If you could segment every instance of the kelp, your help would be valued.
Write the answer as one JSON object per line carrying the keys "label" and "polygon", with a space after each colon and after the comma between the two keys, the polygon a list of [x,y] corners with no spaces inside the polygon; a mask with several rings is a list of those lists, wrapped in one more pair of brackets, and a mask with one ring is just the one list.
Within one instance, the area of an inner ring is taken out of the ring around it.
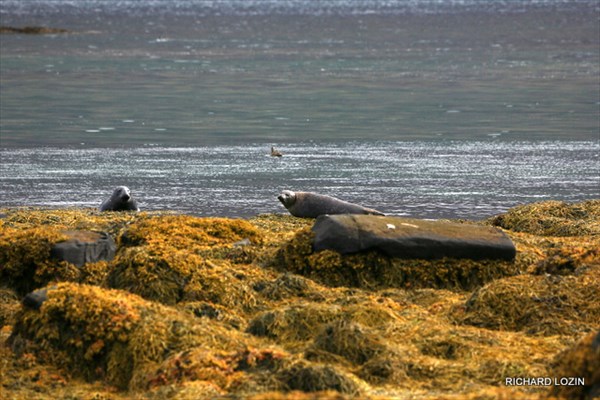
{"label": "kelp", "polygon": [[14,209],[3,210],[5,216],[0,220],[3,226],[19,229],[38,228],[46,227],[58,230],[91,230],[108,232],[115,238],[126,227],[138,218],[150,215],[163,215],[169,213],[161,212],[143,213],[125,212],[101,212],[96,209],[82,209],[76,208],[56,209],[34,208],[18,208]]}
{"label": "kelp", "polygon": [[135,223],[131,224],[120,238],[120,246],[138,246],[147,245],[151,247],[160,247],[167,245],[178,250],[194,251],[223,246],[232,245],[245,239],[254,244],[260,244],[263,240],[261,232],[247,221],[243,220],[220,218],[202,218],[183,215],[168,215],[159,217],[153,216],[141,217]]}
{"label": "kelp", "polygon": [[0,328],[7,326],[12,326],[15,321],[15,316],[20,307],[18,294],[14,290],[6,288],[0,287]]}
{"label": "kelp", "polygon": [[52,227],[43,227],[23,229],[24,230],[13,228],[4,224],[0,229],[0,279],[6,286],[14,289],[18,294],[23,295],[54,280],[66,280],[73,279],[78,273],[77,269],[71,265],[51,259],[51,249],[54,244],[67,239],[61,231]]}
{"label": "kelp", "polygon": [[[0,347],[0,380],[9,398],[190,399],[239,398],[260,399],[388,399],[395,398],[450,399],[539,399],[554,396],[566,398],[589,395],[591,388],[554,388],[542,386],[506,386],[507,377],[579,376],[598,369],[595,365],[597,320],[600,235],[593,233],[597,203],[551,207],[546,202],[531,206],[530,216],[553,219],[551,224],[529,222],[519,228],[501,227],[517,246],[517,257],[513,263],[409,260],[395,260],[373,252],[351,256],[312,251],[310,227],[314,221],[283,215],[261,215],[248,220],[210,219],[164,213],[99,213],[94,210],[7,210],[0,220],[9,268],[0,265],[4,288],[0,292],[0,337],[4,342],[11,334],[10,345]],[[48,248],[60,238],[50,235],[68,228],[111,232],[119,245],[115,260],[74,267],[48,260]],[[18,302],[27,291],[46,285],[45,300],[38,309]],[[39,277],[33,284],[19,281],[24,276]],[[573,232],[578,236],[551,236],[558,233]],[[569,228],[556,231],[558,222]],[[581,346],[575,343],[587,333]]]}
{"label": "kelp", "polygon": [[196,324],[191,316],[146,300],[126,292],[70,283],[62,283],[47,290],[47,299],[39,310],[24,308],[18,316],[9,342],[18,354],[33,353],[41,360],[67,369],[74,375],[90,380],[100,379],[120,388],[145,388],[152,383],[148,381],[149,374],[156,371],[169,355],[196,348],[203,348],[209,351],[236,351],[252,341],[216,322],[209,324]]}
{"label": "kelp", "polygon": [[462,323],[493,329],[516,331],[524,331],[530,334],[555,335],[556,334],[573,335],[600,328],[600,265],[572,276],[548,275],[523,275],[494,281],[474,292],[465,304],[465,309],[458,319]]}
{"label": "kelp", "polygon": [[570,203],[558,201],[550,201],[527,204],[515,207],[505,213],[488,219],[489,224],[513,231],[530,233],[545,236],[575,236],[600,235],[600,200],[589,200],[578,203]]}
{"label": "kelp", "polygon": [[[596,398],[600,393],[600,329],[586,335],[577,343],[558,354],[553,361],[552,366],[553,376],[561,382],[562,377],[562,383],[553,387],[551,393],[554,395],[566,398],[589,399]],[[584,384],[569,384],[569,379],[573,378],[582,379]]]}
{"label": "kelp", "polygon": [[387,256],[375,251],[345,255],[330,250],[314,251],[312,245],[314,236],[310,228],[304,228],[278,250],[269,262],[270,267],[299,274],[329,286],[346,286],[370,289],[379,289],[388,287],[409,288],[418,288],[431,287],[440,289],[471,290],[497,278],[519,274],[520,261],[515,262],[492,260],[477,260],[444,258],[437,260],[401,259]]}

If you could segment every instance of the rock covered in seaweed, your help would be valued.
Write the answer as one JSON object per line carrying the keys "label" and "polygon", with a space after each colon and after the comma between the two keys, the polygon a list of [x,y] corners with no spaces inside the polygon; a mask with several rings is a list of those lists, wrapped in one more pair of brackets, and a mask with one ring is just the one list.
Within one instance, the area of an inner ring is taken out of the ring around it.
{"label": "rock covered in seaweed", "polygon": [[378,251],[370,251],[351,254],[341,254],[336,251],[329,250],[315,251],[313,247],[315,233],[311,229],[306,228],[299,231],[294,238],[281,246],[270,261],[270,265],[278,269],[298,273],[327,285],[372,288],[396,287],[411,288],[427,287],[471,290],[497,278],[519,274],[519,264],[511,261],[495,260],[472,260],[451,258],[447,257],[435,260],[405,259],[389,256]]}
{"label": "rock covered in seaweed", "polygon": [[147,388],[149,376],[160,376],[161,365],[172,356],[196,348],[206,349],[207,357],[218,357],[219,352],[236,352],[254,343],[250,338],[215,321],[205,324],[197,324],[192,316],[144,299],[126,292],[70,283],[62,283],[53,288],[48,288],[45,300],[39,309],[25,308],[19,313],[9,342],[18,355],[30,351],[43,361],[66,368],[74,374],[90,380],[103,380],[120,388]]}
{"label": "rock covered in seaweed", "polygon": [[550,236],[572,236],[595,235],[600,234],[600,200],[590,200],[578,203],[570,203],[559,201],[548,201],[523,205],[512,208],[505,213],[488,219],[488,223],[497,226],[514,231]]}
{"label": "rock covered in seaweed", "polygon": [[113,268],[108,278],[109,285],[114,288],[123,289],[138,294],[147,299],[173,305],[181,301],[207,301],[235,309],[249,310],[257,303],[251,283],[245,276],[262,276],[262,271],[255,266],[239,265],[236,273],[231,273],[236,269],[230,264],[241,259],[236,256],[231,256],[231,251],[235,251],[237,242],[247,239],[251,243],[261,243],[263,239],[260,231],[246,221],[220,218],[201,218],[179,215],[156,218],[142,218],[129,226],[120,238],[121,249],[113,263]]}
{"label": "rock covered in seaweed", "polygon": [[[501,386],[507,376],[548,376],[583,373],[559,369],[550,360],[583,333],[596,329],[592,304],[597,301],[591,277],[598,273],[598,236],[541,236],[524,232],[507,231],[519,251],[514,263],[451,260],[399,260],[374,252],[357,255],[342,255],[332,251],[314,252],[309,223],[292,217],[269,215],[251,219],[250,229],[232,230],[238,221],[200,221],[195,217],[164,215],[105,215],[84,210],[8,211],[0,223],[4,233],[41,228],[59,231],[78,229],[107,231],[119,240],[119,256],[116,260],[63,269],[75,275],[61,277],[57,260],[43,267],[44,257],[36,258],[33,290],[44,282],[51,282],[32,303],[39,309],[20,306],[14,270],[5,297],[0,290],[1,340],[15,330],[11,343],[16,355],[6,346],[0,348],[9,396],[20,398],[95,397],[120,398],[140,396],[146,398],[209,399],[221,397],[267,399],[336,399],[422,396],[426,398],[541,398],[549,391],[546,387],[521,388]],[[501,301],[519,309],[514,324],[503,330],[480,328],[474,321],[479,313],[488,322],[506,317],[482,293],[489,288],[493,292],[503,288]],[[175,284],[171,293],[159,281],[141,298],[125,291],[143,292],[144,288],[131,286],[138,279],[146,284],[164,277]],[[24,245],[32,230],[19,243],[20,251],[7,258],[18,269],[18,258],[39,244]],[[136,259],[125,280],[114,274],[117,266]],[[479,298],[466,305],[473,294],[462,290],[467,283],[479,292]],[[107,290],[109,276],[124,285],[122,290]],[[512,267],[508,275],[482,275],[486,272]],[[402,267],[404,275],[384,270],[383,266]],[[56,284],[60,279],[97,285]],[[579,365],[567,357],[562,365]],[[532,296],[523,296],[523,289],[530,289]],[[76,376],[86,377],[91,383],[84,383]],[[537,323],[539,332],[530,328]]]}
{"label": "rock covered in seaweed", "polygon": [[109,261],[114,258],[116,251],[116,246],[114,240],[108,233],[102,232],[68,230],[60,232],[68,238],[53,245],[51,251],[51,257],[80,267],[87,263],[94,263],[100,261]]}
{"label": "rock covered in seaweed", "polygon": [[521,275],[494,281],[475,291],[466,302],[465,313],[460,316],[461,322],[490,329],[517,331],[521,330],[531,334],[553,335],[558,334],[574,334],[600,328],[600,264],[583,271],[578,275],[566,276],[538,275]]}
{"label": "rock covered in seaweed", "polygon": [[[559,385],[554,385],[551,391],[551,395],[572,399],[594,399],[600,397],[600,330],[590,333],[577,343],[557,355],[553,363],[553,375],[558,381]],[[584,385],[578,384],[569,385],[568,382],[561,382],[560,378],[567,379],[575,378],[584,380]]]}
{"label": "rock covered in seaweed", "polygon": [[2,233],[0,239],[0,279],[4,284],[13,289],[21,296],[35,289],[43,286],[52,280],[65,280],[74,279],[79,273],[76,267],[51,259],[51,252],[54,245],[59,242],[68,239],[60,229],[56,229],[52,227],[46,227],[23,229],[18,229],[2,226]]}

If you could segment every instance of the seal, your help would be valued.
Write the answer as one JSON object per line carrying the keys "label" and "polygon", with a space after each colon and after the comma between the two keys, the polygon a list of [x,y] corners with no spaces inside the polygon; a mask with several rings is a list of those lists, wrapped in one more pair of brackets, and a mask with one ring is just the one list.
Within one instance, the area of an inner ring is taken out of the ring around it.
{"label": "seal", "polygon": [[132,198],[130,192],[129,188],[122,186],[118,186],[113,192],[110,198],[104,201],[100,206],[99,211],[140,211],[136,201]]}
{"label": "seal", "polygon": [[283,155],[280,151],[276,150],[272,145],[271,150],[271,156],[274,157],[282,157]]}
{"label": "seal", "polygon": [[321,215],[327,214],[331,215],[336,214],[356,214],[385,215],[379,211],[361,206],[361,205],[350,203],[333,197],[310,192],[296,192],[288,190],[284,190],[277,198],[293,216],[304,218],[315,218]]}

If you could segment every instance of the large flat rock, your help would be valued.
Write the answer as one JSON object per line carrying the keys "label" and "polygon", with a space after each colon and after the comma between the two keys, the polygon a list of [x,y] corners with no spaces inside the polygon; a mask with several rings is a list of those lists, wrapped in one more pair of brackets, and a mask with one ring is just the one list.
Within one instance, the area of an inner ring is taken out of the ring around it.
{"label": "large flat rock", "polygon": [[114,241],[110,235],[104,232],[84,231],[77,231],[64,231],[63,233],[70,238],[65,241],[57,243],[51,248],[51,257],[62,261],[66,261],[80,267],[87,263],[92,263],[104,260],[109,261],[114,258],[116,251],[116,246]]}
{"label": "large flat rock", "polygon": [[318,217],[312,229],[315,234],[313,245],[315,251],[332,250],[342,254],[349,254],[373,250],[379,251],[391,257],[407,259],[436,259],[445,257],[473,259],[473,260],[490,259],[513,260],[516,255],[516,249],[510,238],[499,229],[492,227],[443,221],[426,220],[384,216],[344,214],[346,215],[326,215]]}

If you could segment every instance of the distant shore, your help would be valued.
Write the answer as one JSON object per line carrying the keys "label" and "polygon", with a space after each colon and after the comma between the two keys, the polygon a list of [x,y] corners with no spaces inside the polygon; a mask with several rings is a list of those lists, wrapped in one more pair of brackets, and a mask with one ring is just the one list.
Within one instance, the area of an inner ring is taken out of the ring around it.
{"label": "distant shore", "polygon": [[0,34],[53,34],[72,33],[68,29],[56,28],[40,26],[26,26],[22,27],[6,26],[0,26]]}

